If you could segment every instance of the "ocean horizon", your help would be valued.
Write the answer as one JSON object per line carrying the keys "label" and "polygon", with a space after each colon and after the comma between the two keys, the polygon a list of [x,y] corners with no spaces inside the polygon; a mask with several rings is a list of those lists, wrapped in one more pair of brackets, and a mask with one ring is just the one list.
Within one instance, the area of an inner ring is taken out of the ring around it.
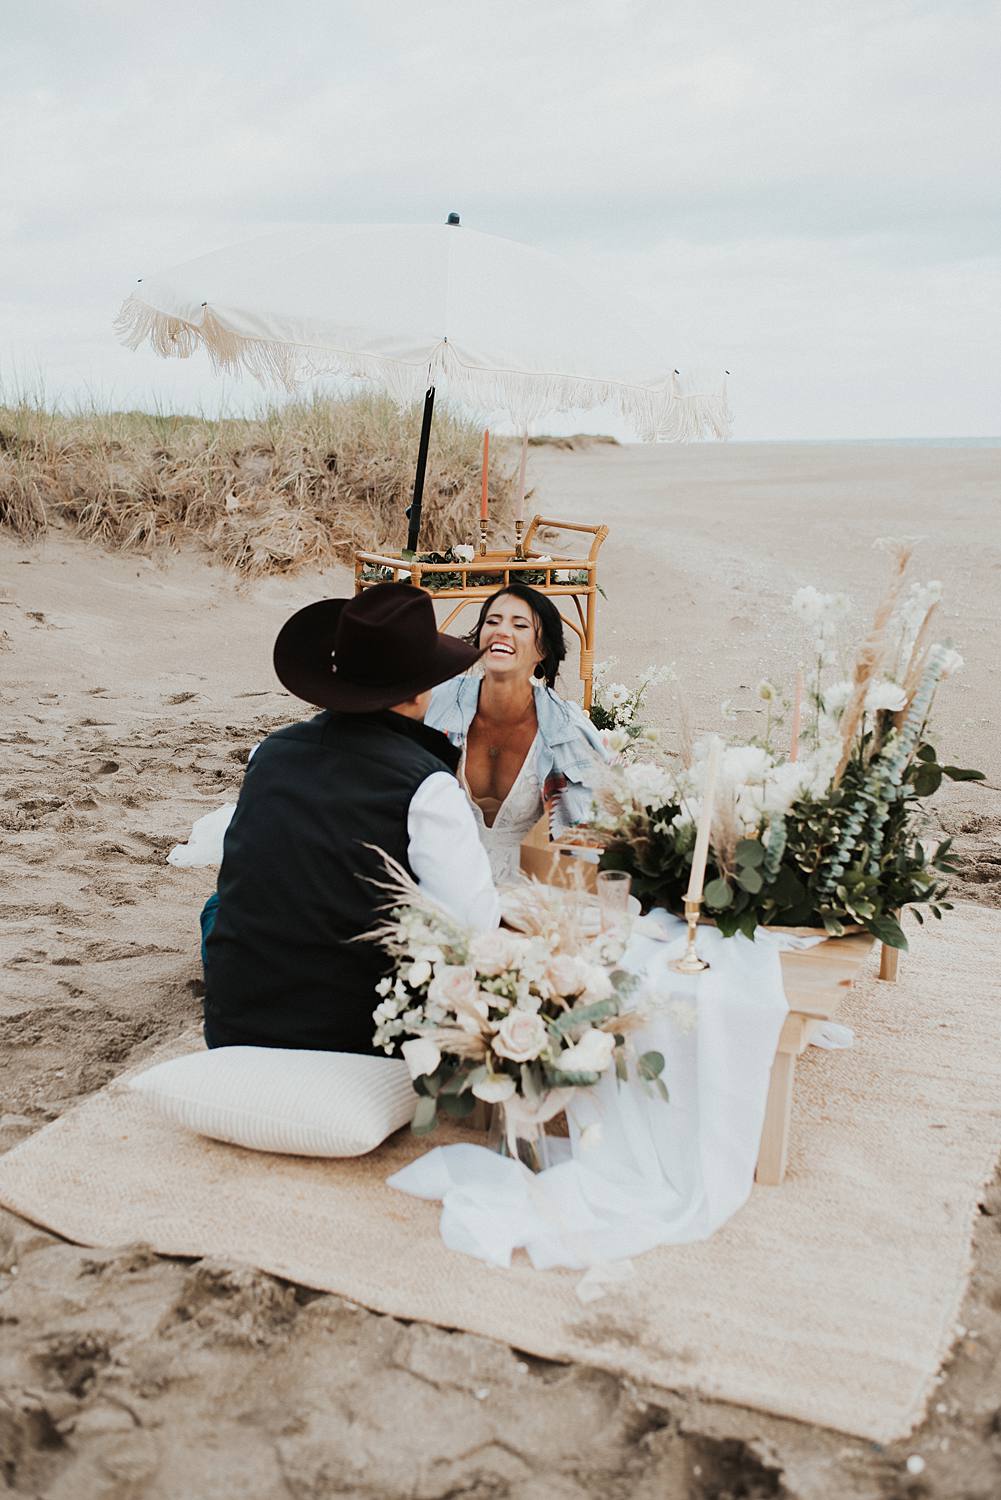
{"label": "ocean horizon", "polygon": [[944,448],[974,448],[989,449],[1001,447],[1001,436],[981,436],[941,437],[919,438],[914,437],[840,438],[802,438],[798,439],[760,438],[730,438],[729,444],[759,445],[764,444],[796,446],[827,446],[831,445],[856,446],[931,447]]}

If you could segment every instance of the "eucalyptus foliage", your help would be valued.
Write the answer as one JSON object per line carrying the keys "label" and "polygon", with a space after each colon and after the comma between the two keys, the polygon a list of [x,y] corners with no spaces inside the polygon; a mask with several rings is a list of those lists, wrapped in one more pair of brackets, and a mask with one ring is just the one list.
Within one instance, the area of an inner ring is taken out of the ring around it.
{"label": "eucalyptus foliage", "polygon": [[[762,837],[739,839],[725,869],[711,850],[702,905],[725,936],[740,933],[752,938],[758,925],[812,926],[840,936],[848,926],[860,925],[889,946],[906,949],[907,943],[897,915],[907,905],[921,922],[923,906],[937,919],[948,908],[949,877],[955,873],[949,838],[929,849],[920,835],[927,819],[924,803],[946,779],[962,781],[982,780],[982,772],[941,764],[931,743],[921,742],[896,782],[884,773],[894,742],[889,740],[886,752],[867,760],[868,736],[862,740],[839,785],[820,798],[800,798],[783,817],[773,819]],[[680,822],[683,810],[679,800],[651,810],[639,826],[612,838],[602,854],[601,868],[627,870],[644,910],[656,905],[680,912],[689,882],[693,841],[691,823]]]}

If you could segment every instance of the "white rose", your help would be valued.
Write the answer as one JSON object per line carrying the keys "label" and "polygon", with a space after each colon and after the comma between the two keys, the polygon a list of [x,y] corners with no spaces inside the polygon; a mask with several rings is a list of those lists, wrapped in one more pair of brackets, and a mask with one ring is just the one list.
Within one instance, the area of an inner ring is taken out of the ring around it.
{"label": "white rose", "polygon": [[805,762],[786,762],[771,771],[765,784],[761,801],[761,810],[772,817],[786,814],[794,803],[803,793],[804,786],[809,780],[812,767]]}
{"label": "white rose", "polygon": [[457,560],[461,562],[467,563],[472,561],[475,555],[475,550],[473,546],[466,544],[453,545],[452,551],[453,557]]}
{"label": "white rose", "polygon": [[516,1088],[514,1080],[506,1075],[500,1074],[487,1077],[472,1086],[472,1092],[474,1096],[488,1103],[503,1103],[514,1095]]}
{"label": "white rose", "polygon": [[430,963],[423,959],[411,964],[405,978],[411,988],[419,988],[431,978],[432,972]]}
{"label": "white rose", "polygon": [[609,1033],[588,1028],[576,1043],[559,1054],[554,1063],[557,1068],[566,1073],[602,1073],[611,1064],[615,1048],[615,1037]]}
{"label": "white rose", "polygon": [[579,959],[571,955],[558,953],[551,958],[546,968],[545,977],[555,994],[561,996],[572,996],[580,993],[586,981],[585,967]]}
{"label": "white rose", "polygon": [[423,1075],[433,1074],[441,1062],[441,1052],[437,1045],[427,1037],[417,1037],[404,1042],[401,1049],[403,1057],[408,1067],[412,1081]]}
{"label": "white rose", "polygon": [[[428,992],[428,1000],[455,1012],[463,1003],[479,1008],[480,996],[476,981],[475,971],[471,965],[451,965],[443,964],[436,967]],[[486,1015],[485,1007],[480,1014]]]}
{"label": "white rose", "polygon": [[520,946],[519,941],[512,935],[498,929],[493,931],[477,935],[470,944],[469,953],[470,961],[478,974],[488,977],[495,977],[516,965]]}
{"label": "white rose", "polygon": [[823,797],[829,789],[841,752],[841,741],[839,737],[823,745],[802,761],[803,773],[802,794],[818,798]]}
{"label": "white rose", "polygon": [[504,1017],[492,1042],[493,1050],[497,1055],[518,1063],[534,1060],[548,1046],[548,1034],[544,1023],[538,1015],[516,1009]]}
{"label": "white rose", "polygon": [[647,762],[634,762],[623,769],[623,778],[631,798],[639,805],[651,810],[674,800],[675,794],[674,782],[669,774],[659,767]]}
{"label": "white rose", "polygon": [[[759,783],[764,780],[771,763],[768,753],[761,746],[732,746],[724,749],[720,773],[720,779],[732,785],[745,785],[749,783]],[[697,761],[692,770],[700,770],[703,782],[707,762]]]}

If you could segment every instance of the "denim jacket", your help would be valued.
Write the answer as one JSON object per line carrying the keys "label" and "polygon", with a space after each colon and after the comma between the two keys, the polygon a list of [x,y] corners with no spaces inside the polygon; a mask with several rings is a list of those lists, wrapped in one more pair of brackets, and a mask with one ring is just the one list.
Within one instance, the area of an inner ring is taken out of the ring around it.
{"label": "denim jacket", "polygon": [[[534,765],[529,769],[539,785],[542,802],[549,815],[551,837],[557,837],[590,816],[595,767],[611,759],[590,719],[577,704],[563,699],[545,684],[537,683],[534,688],[538,731]],[[435,686],[425,723],[445,734],[453,745],[464,748],[469,727],[477,709],[482,676],[474,672]]]}

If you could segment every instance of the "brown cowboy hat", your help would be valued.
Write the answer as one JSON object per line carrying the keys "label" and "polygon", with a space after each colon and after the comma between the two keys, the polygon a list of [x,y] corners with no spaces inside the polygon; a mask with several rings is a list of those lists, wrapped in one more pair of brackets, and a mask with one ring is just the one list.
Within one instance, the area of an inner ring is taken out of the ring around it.
{"label": "brown cowboy hat", "polygon": [[406,583],[381,583],[352,598],[322,600],[302,608],[283,625],[274,647],[274,668],[281,682],[292,694],[315,706],[346,712],[370,712],[401,704],[439,683],[462,673],[480,657],[481,651],[460,640],[438,632],[432,602],[427,593]]}

